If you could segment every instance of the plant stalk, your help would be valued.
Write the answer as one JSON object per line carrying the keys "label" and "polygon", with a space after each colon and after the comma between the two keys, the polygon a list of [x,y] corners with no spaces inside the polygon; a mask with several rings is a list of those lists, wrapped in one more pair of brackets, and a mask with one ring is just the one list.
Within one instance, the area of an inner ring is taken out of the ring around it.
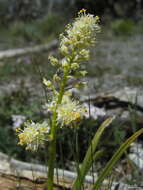
{"label": "plant stalk", "polygon": [[49,145],[49,152],[48,150],[49,154],[48,167],[48,173],[47,190],[53,190],[54,174],[54,168],[56,157],[56,138],[57,122],[56,124],[57,116],[57,109],[58,105],[62,102],[62,98],[64,94],[65,87],[67,80],[68,71],[69,70],[65,69],[64,74],[63,81],[61,85],[60,92],[58,98],[57,103],[55,107],[54,114],[53,112],[53,117],[51,127],[51,132],[52,140]]}

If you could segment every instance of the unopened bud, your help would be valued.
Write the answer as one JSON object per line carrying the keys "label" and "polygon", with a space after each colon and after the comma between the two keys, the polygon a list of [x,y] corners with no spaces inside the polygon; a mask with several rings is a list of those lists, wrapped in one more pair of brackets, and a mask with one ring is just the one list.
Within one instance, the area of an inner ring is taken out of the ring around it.
{"label": "unopened bud", "polygon": [[69,54],[69,52],[67,46],[63,45],[60,47],[60,51],[64,56],[65,54],[65,56]]}
{"label": "unopened bud", "polygon": [[59,63],[58,59],[52,56],[49,56],[49,59],[52,65],[54,66],[58,66],[59,64]]}
{"label": "unopened bud", "polygon": [[69,64],[66,59],[63,59],[62,62],[62,67],[68,67]]}
{"label": "unopened bud", "polygon": [[56,74],[53,76],[53,80],[56,82],[60,82],[61,80],[61,78]]}
{"label": "unopened bud", "polygon": [[84,77],[87,73],[87,71],[80,71],[79,74]]}
{"label": "unopened bud", "polygon": [[85,87],[85,85],[88,83],[84,82],[81,82],[77,83],[74,87],[74,88],[78,88],[79,89]]}
{"label": "unopened bud", "polygon": [[71,65],[71,69],[74,70],[75,70],[79,68],[79,64],[77,63],[72,63]]}
{"label": "unopened bud", "polygon": [[52,85],[51,81],[44,78],[43,79],[43,84],[49,88],[53,87],[52,86]]}

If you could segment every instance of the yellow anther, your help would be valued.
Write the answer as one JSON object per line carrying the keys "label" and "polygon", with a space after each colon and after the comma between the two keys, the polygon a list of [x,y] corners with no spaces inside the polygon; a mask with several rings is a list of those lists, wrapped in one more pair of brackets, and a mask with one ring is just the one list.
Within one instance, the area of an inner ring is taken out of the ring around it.
{"label": "yellow anther", "polygon": [[78,13],[78,15],[83,14],[81,13],[85,14],[86,13],[86,9],[81,9]]}

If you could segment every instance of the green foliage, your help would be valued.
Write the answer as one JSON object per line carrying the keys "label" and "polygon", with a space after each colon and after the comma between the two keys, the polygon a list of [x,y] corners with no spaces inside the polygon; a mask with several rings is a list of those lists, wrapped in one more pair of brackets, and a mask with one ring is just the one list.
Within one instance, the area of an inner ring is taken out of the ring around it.
{"label": "green foliage", "polygon": [[17,149],[17,139],[13,137],[15,136],[13,131],[10,127],[6,126],[5,127],[0,126],[0,151],[5,153],[11,156],[14,156],[19,154],[19,146]]}
{"label": "green foliage", "polygon": [[[41,85],[41,78],[40,73],[43,77],[47,75],[50,79],[54,71],[54,69],[49,63],[47,60],[47,54],[45,53],[36,53],[38,54],[30,55],[29,56],[27,55],[22,57],[18,59],[14,58],[10,59],[4,59],[4,65],[3,63],[0,67],[0,81],[3,82],[9,82],[16,81],[20,79],[21,81],[23,78],[26,79],[30,79],[37,84],[37,83]],[[37,73],[38,75],[40,77],[37,77]],[[26,80],[22,80],[24,81]]]}
{"label": "green foliage", "polygon": [[11,116],[15,114],[18,114],[26,116],[28,119],[30,116],[34,117],[34,115],[38,117],[39,109],[40,102],[38,102],[38,99],[32,100],[31,102],[30,98],[30,94],[29,90],[22,85],[21,88],[20,88],[16,90],[11,92],[11,93],[0,97],[0,115],[2,119],[1,118],[1,123],[5,125],[6,124],[11,123]]}
{"label": "green foliage", "polygon": [[22,22],[18,21],[16,22],[15,23],[11,25],[10,30],[10,31],[12,35],[12,36],[17,37],[23,38],[24,40],[29,41],[34,41],[38,42],[39,40],[40,35],[39,30],[36,24],[32,23],[25,23],[21,21]]}
{"label": "green foliage", "polygon": [[30,20],[37,17],[41,16],[42,10],[41,11],[42,3],[41,5],[40,1],[30,0],[24,1],[26,0],[20,0],[22,1],[16,0],[10,0],[12,1],[4,0],[0,0],[0,20],[2,20],[3,24],[5,24],[7,25],[6,21],[11,21],[19,19],[24,20]]}
{"label": "green foliage", "polygon": [[53,34],[57,36],[58,35],[63,31],[63,27],[65,23],[63,22],[65,22],[61,16],[55,14],[51,14],[46,16],[39,22],[39,27],[41,31],[41,34],[44,35],[44,36]]}
{"label": "green foliage", "polygon": [[[127,17],[125,18],[131,17],[129,18],[136,16],[140,14],[143,7],[141,3],[137,1],[126,0],[124,3],[123,0],[113,1],[115,0],[95,0],[97,1],[89,0],[88,2],[85,0],[76,0],[72,1],[62,0],[61,1],[57,0],[53,1],[53,0],[46,1],[48,0],[19,0],[10,0],[12,1],[4,0],[0,0],[0,22],[1,22],[7,25],[7,21],[12,22],[17,20],[23,20],[25,21],[35,19],[40,19],[49,12],[48,11],[56,13],[60,12],[61,16],[64,12],[70,15],[71,14],[75,13],[76,10],[79,10],[84,7],[85,8],[91,12],[93,12],[99,15],[103,15],[103,19],[107,20],[106,19],[109,14],[115,18],[120,17]],[[140,9],[138,8],[140,5]]]}
{"label": "green foliage", "polygon": [[31,64],[25,64],[24,58],[22,58],[20,63],[16,63],[16,60],[14,59],[4,60],[5,62],[2,66],[1,64],[0,78],[1,82],[6,82],[18,79],[18,77],[23,76],[23,77],[30,76],[30,74],[34,73],[33,65]]}
{"label": "green foliage", "polygon": [[116,35],[125,35],[125,36],[133,34],[135,26],[134,22],[132,20],[126,19],[121,19],[113,21],[111,27],[113,31]]}
{"label": "green foliage", "polygon": [[[21,85],[21,88],[11,92],[11,93],[6,95],[6,94],[0,97],[0,147],[0,151],[1,151],[9,155],[21,160],[27,161],[31,161],[31,159],[35,158],[40,159],[39,154],[35,155],[34,153],[26,152],[24,148],[17,146],[18,140],[18,138],[15,138],[15,132],[13,128],[12,127],[13,124],[12,119],[12,115],[21,115],[26,116],[27,120],[29,118],[33,118],[35,121],[41,119],[40,111],[39,108],[41,104],[41,102],[37,99],[30,99],[30,94],[29,90],[25,87]],[[44,156],[45,155],[43,150],[40,151],[41,157],[42,160]]]}
{"label": "green foliage", "polygon": [[142,34],[143,32],[143,15],[138,24],[138,26],[136,30],[138,33]]}
{"label": "green foliage", "polygon": [[6,25],[10,15],[8,12],[8,8],[9,2],[8,0],[0,0],[0,26]]}
{"label": "green foliage", "polygon": [[49,39],[57,37],[62,30],[62,27],[64,22],[62,18],[62,17],[59,16],[54,14],[52,14],[45,16],[43,19],[39,20],[32,21],[28,22],[18,21],[18,20],[12,24],[10,26],[10,34],[15,37],[18,38],[22,39],[28,42],[30,41],[35,42],[40,42],[49,40]]}

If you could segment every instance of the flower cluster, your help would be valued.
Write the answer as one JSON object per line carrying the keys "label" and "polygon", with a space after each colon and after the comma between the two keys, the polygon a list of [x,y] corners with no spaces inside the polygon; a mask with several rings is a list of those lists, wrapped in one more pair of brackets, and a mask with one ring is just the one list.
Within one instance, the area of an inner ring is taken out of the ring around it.
{"label": "flower cluster", "polygon": [[61,42],[60,43],[59,50],[62,56],[61,60],[59,60],[53,56],[50,56],[49,59],[52,65],[57,67],[57,72],[53,76],[53,80],[47,80],[45,77],[43,80],[44,85],[50,90],[52,99],[48,103],[45,107],[46,107],[47,111],[51,113],[50,121],[51,125],[50,128],[46,121],[42,123],[27,122],[25,127],[23,130],[17,129],[19,140],[19,145],[26,145],[26,149],[37,149],[39,145],[43,143],[46,140],[52,140],[50,137],[54,138],[57,135],[54,135],[57,124],[61,125],[61,127],[66,126],[72,127],[76,127],[78,122],[86,115],[86,109],[84,106],[80,105],[78,101],[72,99],[71,94],[65,90],[69,81],[70,83],[72,79],[77,79],[73,85],[72,83],[72,88],[78,88],[83,87],[86,83],[80,80],[82,76],[83,77],[88,73],[81,69],[81,63],[85,61],[89,60],[90,54],[90,47],[95,44],[96,40],[96,35],[100,30],[99,23],[99,18],[94,16],[90,14],[86,14],[86,12],[83,8],[78,14],[78,16],[71,25],[67,25],[66,29],[64,34],[61,34],[60,38]]}
{"label": "flower cluster", "polygon": [[60,122],[61,126],[68,125],[66,126],[74,127],[76,123],[80,121],[82,119],[83,119],[84,114],[86,111],[85,107],[81,106],[78,101],[71,100],[70,97],[67,101],[67,102],[62,103],[58,108],[57,112],[58,114],[57,121]]}
{"label": "flower cluster", "polygon": [[84,72],[84,76],[87,73],[83,71],[79,72],[80,70],[80,64],[81,62],[89,60],[90,56],[90,52],[89,48],[96,43],[96,34],[100,31],[99,22],[99,17],[90,14],[86,14],[86,10],[84,9],[83,9],[79,12],[78,16],[73,23],[74,24],[68,24],[66,28],[65,33],[60,35],[60,41],[61,39],[59,50],[63,57],[63,59],[59,60],[56,58],[52,56],[48,57],[52,65],[59,67],[59,69],[63,71],[63,70],[68,69],[70,75],[70,73],[72,73],[76,74],[76,70],[82,78]]}
{"label": "flower cluster", "polygon": [[90,47],[95,43],[96,39],[96,33],[100,31],[99,24],[98,26],[99,18],[98,16],[94,17],[94,16],[90,14],[86,14],[86,12],[85,10],[81,10],[78,15],[78,16],[75,21],[72,25],[67,25],[67,28],[64,36],[62,33],[61,37],[60,50],[63,55],[67,55],[68,54],[72,51],[78,49],[86,49]]}
{"label": "flower cluster", "polygon": [[36,150],[38,147],[40,145],[44,143],[44,141],[49,139],[50,141],[49,131],[50,133],[50,128],[47,123],[48,122],[39,123],[35,123],[32,121],[30,122],[25,122],[25,126],[24,130],[23,130],[19,128],[16,129],[16,131],[18,134],[19,139],[19,143],[17,144],[22,145],[26,145],[26,149]]}
{"label": "flower cluster", "polygon": [[[74,127],[76,124],[76,122],[79,122],[85,115],[87,111],[85,107],[79,104],[79,102],[72,99],[71,96],[71,94],[68,90],[63,97],[61,104],[58,105],[56,110],[57,114],[57,123],[58,123],[62,126],[60,127],[67,126]],[[56,101],[55,102],[55,98],[54,100],[45,105],[45,109],[50,112],[53,113]]]}

